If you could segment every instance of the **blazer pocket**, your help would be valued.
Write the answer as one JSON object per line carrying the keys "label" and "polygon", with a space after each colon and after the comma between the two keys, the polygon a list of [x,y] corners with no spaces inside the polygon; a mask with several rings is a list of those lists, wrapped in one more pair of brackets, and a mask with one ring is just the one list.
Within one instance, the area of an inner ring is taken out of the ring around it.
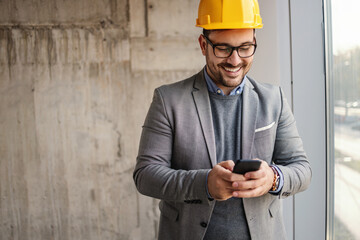
{"label": "blazer pocket", "polygon": [[178,219],[179,214],[178,210],[174,207],[172,206],[168,203],[164,201],[161,201],[159,204],[159,208],[161,212],[162,215],[173,221],[177,221]]}
{"label": "blazer pocket", "polygon": [[276,134],[276,125],[274,121],[270,124],[265,126],[266,127],[257,128],[257,132],[255,132],[253,149],[252,156],[252,157],[267,161],[269,163],[271,162],[273,153],[274,151],[274,146]]}
{"label": "blazer pocket", "polygon": [[275,125],[275,122],[274,122],[270,123],[270,124],[263,127],[262,127],[255,129],[255,139],[258,138],[269,135],[272,131],[271,131]]}

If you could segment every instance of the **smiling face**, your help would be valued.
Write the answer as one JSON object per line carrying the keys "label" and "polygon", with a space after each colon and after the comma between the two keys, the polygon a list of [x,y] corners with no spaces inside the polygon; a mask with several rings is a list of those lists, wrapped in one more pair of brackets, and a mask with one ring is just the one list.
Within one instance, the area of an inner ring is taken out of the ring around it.
{"label": "smiling face", "polygon": [[[200,46],[203,54],[206,58],[206,68],[207,72],[216,85],[227,95],[236,87],[241,83],[244,77],[250,69],[253,60],[253,56],[246,58],[240,58],[235,50],[229,58],[219,58],[215,56],[211,45],[208,43],[202,34],[199,38]],[[253,29],[236,29],[232,30],[220,30],[212,31],[207,38],[214,44],[222,44],[232,46],[238,46],[251,43],[255,43],[255,38]]]}

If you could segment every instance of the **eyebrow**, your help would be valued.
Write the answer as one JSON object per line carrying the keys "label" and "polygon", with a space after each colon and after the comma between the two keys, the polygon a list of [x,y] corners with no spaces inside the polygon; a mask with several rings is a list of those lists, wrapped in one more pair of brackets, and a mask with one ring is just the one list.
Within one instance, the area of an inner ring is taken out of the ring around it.
{"label": "eyebrow", "polygon": [[[240,46],[248,44],[254,44],[254,41],[256,44],[256,40],[254,35],[253,38],[251,41],[246,41],[242,43],[239,45],[237,46]],[[214,42],[210,40],[214,45],[220,45],[233,46],[229,44],[224,42],[214,43]]]}
{"label": "eyebrow", "polygon": [[[255,44],[254,41],[248,41],[244,42],[237,46],[240,46],[250,44]],[[212,43],[215,45],[223,45],[225,46],[236,47],[227,43]]]}

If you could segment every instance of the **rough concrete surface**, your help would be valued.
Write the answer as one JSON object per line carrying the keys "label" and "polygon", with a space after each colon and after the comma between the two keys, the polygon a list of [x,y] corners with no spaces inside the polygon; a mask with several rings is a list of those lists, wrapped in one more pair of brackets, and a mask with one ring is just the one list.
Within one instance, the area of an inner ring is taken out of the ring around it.
{"label": "rough concrete surface", "polygon": [[81,0],[77,1],[61,0],[0,0],[0,240],[24,239],[28,240],[69,239],[83,240],[130,239],[156,239],[159,215],[157,201],[137,193],[132,177],[142,125],[155,87],[185,78],[200,70],[205,62],[196,41],[200,30],[194,27],[198,1],[187,0],[175,1],[161,0],[157,1],[143,0]]}

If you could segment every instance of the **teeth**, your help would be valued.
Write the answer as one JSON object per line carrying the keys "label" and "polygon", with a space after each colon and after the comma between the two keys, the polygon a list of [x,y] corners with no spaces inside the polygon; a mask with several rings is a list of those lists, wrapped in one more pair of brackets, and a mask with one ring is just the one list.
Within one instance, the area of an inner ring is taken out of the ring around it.
{"label": "teeth", "polygon": [[225,70],[231,72],[235,72],[239,71],[241,67],[234,68],[230,68],[224,67]]}

